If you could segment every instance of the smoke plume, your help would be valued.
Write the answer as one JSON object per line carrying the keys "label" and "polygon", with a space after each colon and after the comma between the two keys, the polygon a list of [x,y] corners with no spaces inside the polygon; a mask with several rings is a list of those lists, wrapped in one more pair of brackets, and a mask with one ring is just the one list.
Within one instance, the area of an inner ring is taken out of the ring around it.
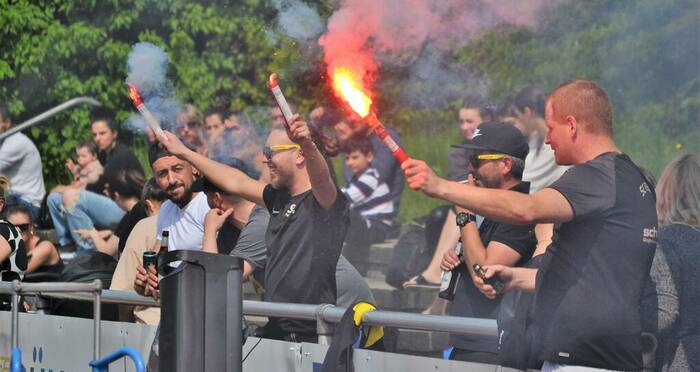
{"label": "smoke plume", "polygon": [[[442,53],[455,45],[463,44],[481,31],[500,25],[508,24],[531,27],[537,24],[537,11],[543,1],[504,0],[493,2],[478,0],[342,0],[339,8],[329,19],[327,32],[318,40],[324,51],[324,60],[330,73],[340,67],[349,69],[364,82],[370,91],[376,79],[376,74],[381,64],[409,66],[418,74],[426,77],[425,82],[434,86],[424,90],[426,96],[435,91],[445,82],[454,82],[453,78],[460,76],[469,77],[470,73],[451,71],[441,75],[439,67],[442,60]],[[482,86],[484,82],[479,78],[476,85]],[[432,56],[425,51],[432,52],[437,53]]]}
{"label": "smoke plume", "polygon": [[[172,129],[176,121],[179,110],[179,106],[174,94],[172,83],[166,78],[168,62],[168,57],[164,50],[148,42],[142,42],[134,45],[128,56],[127,65],[128,74],[125,82],[134,83],[141,94],[146,106],[159,121],[164,129]],[[127,121],[127,125],[132,131],[145,132],[146,125],[140,114],[134,112]]]}

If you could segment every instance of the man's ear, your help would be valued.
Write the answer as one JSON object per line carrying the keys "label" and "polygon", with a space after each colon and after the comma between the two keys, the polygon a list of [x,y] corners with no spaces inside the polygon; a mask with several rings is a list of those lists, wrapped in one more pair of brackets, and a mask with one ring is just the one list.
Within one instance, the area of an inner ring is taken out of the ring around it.
{"label": "man's ear", "polygon": [[372,162],[374,158],[374,156],[373,152],[369,151],[371,152],[368,152],[366,156],[369,162]]}
{"label": "man's ear", "polygon": [[201,174],[197,168],[193,166],[192,167],[192,171],[193,175],[197,176],[201,176]]}
{"label": "man's ear", "polygon": [[578,133],[578,123],[576,118],[572,115],[568,115],[566,116],[565,117],[565,122],[568,127],[568,129],[572,138],[575,137]]}
{"label": "man's ear", "polygon": [[304,164],[305,160],[305,158],[303,152],[300,150],[294,162],[296,166],[301,166]]}
{"label": "man's ear", "polygon": [[510,156],[503,158],[501,172],[503,176],[505,176],[511,172],[513,165],[513,160]]}

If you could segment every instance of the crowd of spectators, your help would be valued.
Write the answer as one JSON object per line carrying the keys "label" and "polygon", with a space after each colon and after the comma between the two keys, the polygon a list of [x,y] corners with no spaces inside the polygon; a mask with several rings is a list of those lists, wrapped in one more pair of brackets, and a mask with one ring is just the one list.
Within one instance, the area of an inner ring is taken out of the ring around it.
{"label": "crowd of spectators", "polygon": [[[119,139],[119,127],[110,112],[95,110],[89,119],[93,140],[76,146],[76,161],[65,160],[72,182],[54,187],[45,197],[40,155],[29,138],[18,132],[0,142],[0,171],[9,182],[0,189],[0,272],[4,281],[43,271],[60,275],[72,257],[91,254],[109,257],[117,262],[109,287],[159,298],[159,277],[154,267],[143,267],[143,252],[158,252],[167,230],[169,250],[196,250],[242,258],[243,276],[268,301],[312,304],[331,303],[344,307],[375,300],[365,278],[370,245],[396,237],[401,227],[397,220],[404,184],[447,202],[429,215],[441,229],[429,232],[426,240],[435,242],[433,259],[422,272],[404,283],[402,287],[437,286],[444,272],[461,272],[454,300],[437,299],[424,313],[498,319],[499,339],[451,335],[450,359],[497,364],[522,369],[566,370],[570,365],[604,369],[642,370],[642,329],[658,335],[657,367],[664,370],[700,369],[700,335],[698,317],[700,294],[693,285],[700,274],[697,262],[700,221],[700,162],[697,155],[686,155],[668,164],[656,189],[650,177],[617,148],[612,136],[612,107],[605,91],[593,81],[573,81],[562,85],[549,94],[530,86],[509,97],[498,108],[475,97],[466,98],[456,114],[461,140],[450,149],[447,174],[442,179],[421,160],[411,159],[400,166],[388,148],[360,120],[325,106],[310,111],[308,123],[297,114],[288,123],[278,108],[271,108],[266,138],[261,141],[258,130],[238,115],[216,109],[203,114],[193,105],[185,105],[162,139],[149,133],[148,160],[153,177],[149,180],[133,150]],[[316,322],[272,317],[257,335],[287,341],[316,341]],[[122,308],[121,319],[158,325],[161,312],[155,308]],[[35,233],[43,198],[56,235],[55,244]],[[472,269],[475,263],[486,269],[486,277],[504,281],[507,293],[502,294]],[[340,185],[329,158],[341,152],[344,159]],[[0,133],[12,127],[9,112],[0,104]],[[399,133],[389,126],[388,134],[401,146]]]}

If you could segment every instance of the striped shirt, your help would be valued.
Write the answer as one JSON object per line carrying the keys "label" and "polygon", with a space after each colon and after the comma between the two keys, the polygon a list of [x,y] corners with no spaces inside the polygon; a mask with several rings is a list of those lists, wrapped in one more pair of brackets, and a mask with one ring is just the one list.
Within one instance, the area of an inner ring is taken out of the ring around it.
{"label": "striped shirt", "polygon": [[351,209],[359,212],[366,221],[369,227],[373,223],[383,223],[391,226],[395,214],[394,205],[391,197],[389,188],[387,184],[379,181],[379,174],[376,169],[371,167],[359,175],[353,176],[346,187],[341,190],[351,202]]}

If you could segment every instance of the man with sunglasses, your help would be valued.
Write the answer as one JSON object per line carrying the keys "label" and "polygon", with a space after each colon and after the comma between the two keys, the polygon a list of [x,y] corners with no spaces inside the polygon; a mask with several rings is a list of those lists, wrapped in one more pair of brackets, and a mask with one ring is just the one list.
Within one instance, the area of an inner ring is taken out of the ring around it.
{"label": "man with sunglasses", "polygon": [[[423,162],[411,159],[403,164],[410,187],[462,206],[493,220],[516,224],[555,223],[554,235],[538,269],[509,267],[502,265],[486,265],[486,277],[498,276],[504,282],[506,290],[518,289],[535,293],[533,349],[544,362],[542,371],[595,370],[640,370],[644,369],[640,304],[643,289],[647,282],[656,245],[657,220],[653,185],[639,168],[617,146],[613,138],[613,112],[611,100],[603,88],[593,81],[573,80],[556,87],[546,100],[545,118],[548,131],[545,140],[554,150],[557,165],[574,165],[551,185],[531,195],[504,190],[494,190],[453,183],[441,179]],[[494,287],[477,278],[475,282],[490,299],[496,296]]]}
{"label": "man with sunglasses", "polygon": [[[263,153],[271,176],[269,184],[250,178],[241,171],[216,162],[187,149],[173,134],[167,133],[167,140],[161,139],[161,144],[171,153],[191,163],[210,181],[224,192],[242,197],[266,208],[271,213],[266,235],[268,258],[265,271],[265,301],[301,303],[308,304],[335,303],[337,294],[335,273],[349,218],[348,203],[333,181],[324,156],[325,144],[312,135],[307,123],[299,119],[299,115],[294,115],[287,129],[273,129],[268,137]],[[261,333],[263,337],[300,342],[313,342],[317,340],[315,322],[272,317]]]}
{"label": "man with sunglasses", "polygon": [[[518,225],[498,222],[485,218],[477,228],[476,216],[465,209],[456,205],[456,223],[459,229],[463,248],[462,256],[458,256],[452,248],[445,253],[441,265],[442,271],[450,271],[456,268],[462,273],[450,311],[451,315],[456,316],[497,319],[501,298],[489,299],[483,296],[472,282],[474,274],[472,268],[474,264],[485,265],[501,264],[507,266],[521,266],[531,258],[536,243],[532,224]],[[508,190],[528,194],[530,184],[522,181],[524,162],[529,150],[527,143],[521,133],[514,126],[493,122],[481,124],[474,132],[471,142],[454,146],[471,151],[467,173],[473,176],[475,185],[483,188]],[[498,344],[495,338],[451,334],[450,343],[455,347],[449,359],[494,364],[498,364]]]}

